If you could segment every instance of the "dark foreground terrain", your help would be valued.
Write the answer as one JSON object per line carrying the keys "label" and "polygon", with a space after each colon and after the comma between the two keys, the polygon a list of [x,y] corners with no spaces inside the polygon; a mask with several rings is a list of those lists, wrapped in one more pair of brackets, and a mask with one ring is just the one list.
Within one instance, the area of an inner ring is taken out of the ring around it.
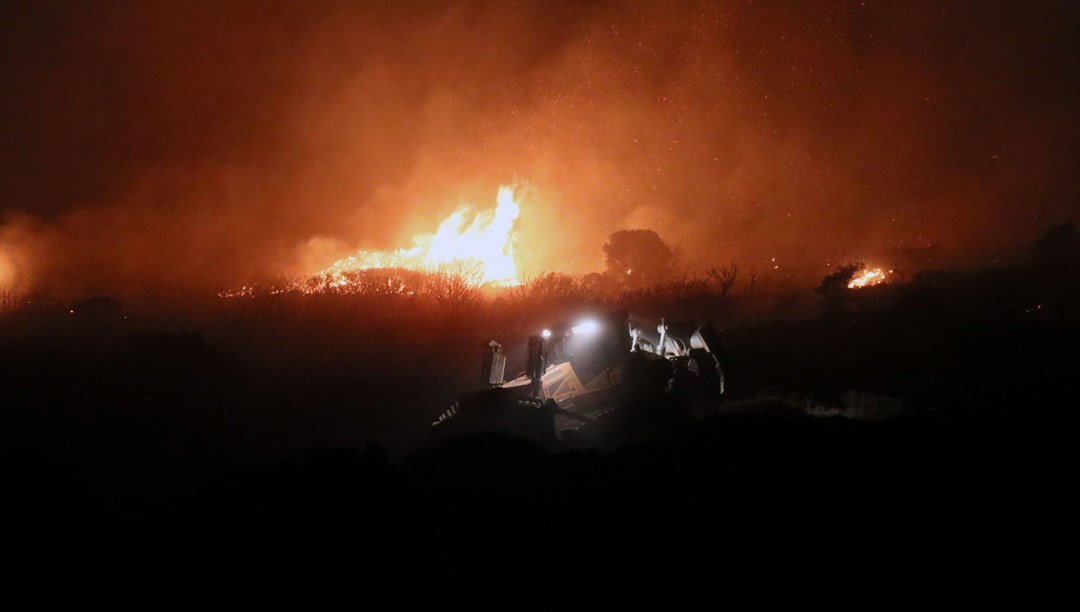
{"label": "dark foreground terrain", "polygon": [[[43,605],[105,601],[121,607],[344,603],[348,605],[531,608],[661,604],[670,609],[750,601],[964,604],[1012,601],[1031,607],[1070,597],[1077,531],[1076,422],[1080,330],[1076,270],[1023,269],[989,273],[929,275],[903,285],[807,299],[800,318],[781,307],[707,296],[694,302],[692,315],[738,322],[726,328],[728,397],[701,417],[641,431],[626,444],[551,453],[522,438],[487,434],[430,443],[426,424],[461,390],[473,385],[482,340],[494,334],[511,344],[535,325],[536,314],[382,318],[352,301],[249,303],[187,318],[123,315],[110,303],[7,315],[0,339],[0,480],[7,584]],[[611,304],[551,304],[552,313]],[[638,304],[638,310],[678,310],[678,304]]]}

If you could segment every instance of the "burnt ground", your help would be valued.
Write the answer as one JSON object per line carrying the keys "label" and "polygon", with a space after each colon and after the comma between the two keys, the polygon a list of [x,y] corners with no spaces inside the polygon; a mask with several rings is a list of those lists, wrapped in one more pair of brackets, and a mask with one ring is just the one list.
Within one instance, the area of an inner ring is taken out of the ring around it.
{"label": "burnt ground", "polygon": [[[183,605],[221,596],[243,603],[375,602],[541,608],[656,601],[673,608],[696,602],[920,602],[1042,604],[1063,593],[1077,533],[1076,423],[1080,286],[1075,269],[1026,269],[924,275],[908,283],[828,296],[808,294],[789,299],[705,295],[686,310],[724,326],[728,396],[701,416],[645,430],[617,445],[552,452],[522,438],[490,433],[433,443],[426,426],[460,391],[475,387],[480,347],[492,335],[514,346],[548,314],[623,307],[627,304],[581,303],[506,305],[482,312],[422,312],[350,299],[287,299],[223,303],[177,312],[82,308],[43,301],[3,317],[0,329],[0,467],[8,583],[32,591],[40,602],[108,600],[121,607]],[[632,304],[641,312],[679,312],[686,303]]]}

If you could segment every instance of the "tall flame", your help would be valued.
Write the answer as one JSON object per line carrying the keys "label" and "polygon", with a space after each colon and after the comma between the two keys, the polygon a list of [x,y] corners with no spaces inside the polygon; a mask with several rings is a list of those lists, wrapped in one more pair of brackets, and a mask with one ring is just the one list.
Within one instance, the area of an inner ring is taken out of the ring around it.
{"label": "tall flame", "polygon": [[348,272],[377,268],[403,268],[422,271],[431,271],[454,266],[475,266],[480,283],[511,285],[518,284],[517,270],[514,261],[515,223],[520,214],[520,205],[515,201],[513,189],[502,185],[498,191],[496,208],[470,215],[470,208],[466,206],[458,209],[443,221],[434,234],[420,234],[413,237],[413,248],[391,251],[361,251],[354,255],[344,258],[317,272],[315,276],[327,276],[342,284],[348,283],[344,275]]}

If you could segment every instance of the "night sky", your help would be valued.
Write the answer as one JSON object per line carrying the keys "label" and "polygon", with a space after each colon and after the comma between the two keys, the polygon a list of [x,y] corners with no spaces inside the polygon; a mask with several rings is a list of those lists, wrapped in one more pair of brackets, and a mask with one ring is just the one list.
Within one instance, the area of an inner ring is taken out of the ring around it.
{"label": "night sky", "polygon": [[408,247],[412,234],[430,231],[463,201],[492,207],[499,184],[525,184],[518,248],[523,273],[600,271],[606,237],[616,229],[649,228],[680,249],[689,270],[729,262],[813,280],[846,261],[864,260],[912,271],[929,267],[984,267],[1020,261],[1043,230],[1080,213],[1080,4],[1072,1],[811,2],[449,2],[68,2],[36,0],[0,3],[0,281],[4,287],[69,295],[137,293],[146,289],[211,291],[281,272],[309,271],[355,249]]}

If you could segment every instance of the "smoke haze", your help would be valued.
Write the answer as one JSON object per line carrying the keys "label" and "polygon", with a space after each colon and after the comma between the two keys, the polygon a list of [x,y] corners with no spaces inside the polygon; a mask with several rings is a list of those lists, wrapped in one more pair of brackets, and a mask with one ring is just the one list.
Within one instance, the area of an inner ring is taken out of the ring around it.
{"label": "smoke haze", "polygon": [[152,288],[212,291],[281,273],[309,272],[357,248],[410,247],[413,234],[431,231],[464,201],[489,209],[500,184],[518,183],[523,195],[517,250],[521,272],[602,270],[602,245],[611,231],[649,228],[682,250],[684,264],[701,267],[731,262],[815,279],[848,260],[869,259],[888,265],[980,266],[1017,259],[1046,227],[1078,213],[1080,10],[1073,2],[663,2],[432,2],[8,2],[0,10],[0,215],[0,284],[67,295],[134,294]]}

